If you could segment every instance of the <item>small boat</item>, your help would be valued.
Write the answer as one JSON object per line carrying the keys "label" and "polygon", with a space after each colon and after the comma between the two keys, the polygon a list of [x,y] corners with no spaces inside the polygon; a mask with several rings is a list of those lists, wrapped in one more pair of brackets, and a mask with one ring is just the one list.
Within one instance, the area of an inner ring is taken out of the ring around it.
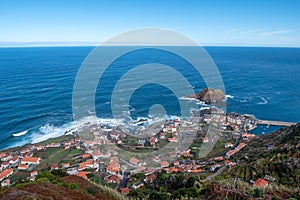
{"label": "small boat", "polygon": [[18,137],[24,135],[29,131],[27,130],[17,133],[13,134],[14,137]]}

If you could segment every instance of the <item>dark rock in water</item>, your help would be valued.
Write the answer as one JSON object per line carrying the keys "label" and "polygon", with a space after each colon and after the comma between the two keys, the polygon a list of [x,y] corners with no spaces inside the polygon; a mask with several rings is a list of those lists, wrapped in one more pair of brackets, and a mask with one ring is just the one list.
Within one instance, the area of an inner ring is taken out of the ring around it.
{"label": "dark rock in water", "polygon": [[138,121],[134,122],[135,124],[145,122],[149,120],[146,119],[139,119]]}
{"label": "dark rock in water", "polygon": [[216,90],[210,88],[206,88],[202,90],[199,93],[195,94],[189,94],[188,97],[190,98],[194,98],[199,100],[208,104],[212,104],[217,105],[226,106],[226,103],[224,102],[225,98],[224,92],[218,89]]}

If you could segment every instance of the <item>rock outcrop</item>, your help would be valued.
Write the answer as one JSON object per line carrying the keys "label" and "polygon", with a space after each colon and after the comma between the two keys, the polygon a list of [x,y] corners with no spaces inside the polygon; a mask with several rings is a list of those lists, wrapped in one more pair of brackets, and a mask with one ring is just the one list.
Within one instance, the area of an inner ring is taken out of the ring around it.
{"label": "rock outcrop", "polygon": [[210,88],[206,88],[202,90],[199,93],[195,94],[189,94],[188,97],[190,98],[194,98],[204,102],[208,104],[224,104],[225,96],[223,92],[224,91],[218,90],[220,89],[215,90]]}

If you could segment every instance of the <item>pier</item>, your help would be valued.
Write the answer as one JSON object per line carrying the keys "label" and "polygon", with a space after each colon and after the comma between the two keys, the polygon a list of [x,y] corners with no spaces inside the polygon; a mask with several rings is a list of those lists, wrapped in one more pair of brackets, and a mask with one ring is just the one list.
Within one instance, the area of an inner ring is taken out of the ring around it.
{"label": "pier", "polygon": [[257,124],[266,125],[281,126],[288,126],[295,125],[298,123],[292,122],[287,122],[279,121],[263,120],[257,120]]}

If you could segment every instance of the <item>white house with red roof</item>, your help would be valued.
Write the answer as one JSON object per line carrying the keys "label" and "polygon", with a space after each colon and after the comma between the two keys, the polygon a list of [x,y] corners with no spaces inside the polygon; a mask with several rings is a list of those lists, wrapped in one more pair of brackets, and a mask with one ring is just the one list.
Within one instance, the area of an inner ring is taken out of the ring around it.
{"label": "white house with red roof", "polygon": [[22,157],[21,164],[29,164],[27,165],[35,164],[39,164],[41,159],[38,157],[24,157],[23,159]]}
{"label": "white house with red roof", "polygon": [[13,174],[13,169],[9,168],[10,169],[6,169],[0,173],[0,181],[1,181],[6,178]]}
{"label": "white house with red roof", "polygon": [[14,165],[18,163],[19,161],[19,156],[15,156],[9,160],[9,163],[12,165]]}

